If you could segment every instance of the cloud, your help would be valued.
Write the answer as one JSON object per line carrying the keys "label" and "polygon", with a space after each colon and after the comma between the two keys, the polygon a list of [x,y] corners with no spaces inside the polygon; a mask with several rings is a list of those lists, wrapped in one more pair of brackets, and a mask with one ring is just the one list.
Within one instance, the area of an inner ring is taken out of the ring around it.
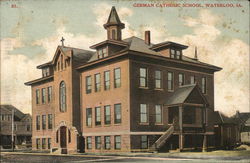
{"label": "cloud", "polygon": [[185,35],[181,37],[171,37],[167,39],[181,43],[191,46],[186,50],[184,52],[185,55],[192,57],[194,56],[194,47],[197,46],[198,48],[198,54],[199,60],[208,63],[218,66],[222,67],[223,70],[215,73],[215,110],[219,110],[228,115],[232,115],[238,110],[242,112],[246,112],[249,111],[249,45],[242,41],[237,39],[221,39],[221,32],[216,26],[221,17],[207,10],[201,10],[199,14],[198,18],[192,18],[188,17],[184,18],[186,25],[193,28],[193,35]]}

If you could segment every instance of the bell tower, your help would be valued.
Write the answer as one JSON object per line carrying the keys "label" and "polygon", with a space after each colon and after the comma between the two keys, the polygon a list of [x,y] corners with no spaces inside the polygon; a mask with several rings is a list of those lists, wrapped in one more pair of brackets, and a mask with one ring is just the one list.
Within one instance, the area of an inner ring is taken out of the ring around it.
{"label": "bell tower", "polygon": [[109,15],[108,20],[106,24],[104,24],[104,27],[107,31],[107,39],[110,40],[110,39],[115,40],[121,40],[122,38],[122,34],[121,30],[125,28],[125,27],[124,23],[121,22],[114,6],[113,6]]}

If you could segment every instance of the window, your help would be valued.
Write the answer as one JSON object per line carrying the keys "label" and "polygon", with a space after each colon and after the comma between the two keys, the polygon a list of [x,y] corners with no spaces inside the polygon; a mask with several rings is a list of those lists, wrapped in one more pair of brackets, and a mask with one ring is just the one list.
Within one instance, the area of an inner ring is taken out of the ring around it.
{"label": "window", "polygon": [[168,72],[168,90],[171,91],[173,90],[173,73],[172,72]]}
{"label": "window", "polygon": [[155,117],[156,115],[155,119],[156,117],[156,122],[154,123],[158,123],[161,124],[162,122],[162,109],[161,105],[155,105]]}
{"label": "window", "polygon": [[56,143],[60,142],[59,141],[59,131],[57,129],[56,136]]}
{"label": "window", "polygon": [[87,149],[92,149],[92,138],[91,137],[87,137]]}
{"label": "window", "polygon": [[48,102],[51,102],[52,98],[52,87],[50,87],[52,86],[48,87]]}
{"label": "window", "polygon": [[115,34],[116,36],[116,32],[115,29],[112,29],[112,35],[111,39],[116,39]]}
{"label": "window", "polygon": [[42,68],[42,73],[43,77],[49,76],[49,68],[48,67],[43,69]]}
{"label": "window", "polygon": [[42,149],[45,149],[46,147],[46,138],[42,138]]}
{"label": "window", "polygon": [[143,149],[147,149],[148,147],[148,136],[144,135],[142,135],[141,138],[141,148]]}
{"label": "window", "polygon": [[121,136],[115,136],[115,149],[121,149]]}
{"label": "window", "polygon": [[116,68],[114,71],[114,87],[117,88],[121,87],[121,72],[120,68]]}
{"label": "window", "polygon": [[45,130],[46,128],[46,115],[42,115],[42,129]]}
{"label": "window", "polygon": [[36,149],[40,149],[40,138],[37,138],[36,141]]}
{"label": "window", "polygon": [[68,142],[71,143],[71,133],[69,129],[68,130]]}
{"label": "window", "polygon": [[106,46],[105,48],[99,49],[98,52],[98,58],[102,58],[107,56],[107,51]]}
{"label": "window", "polygon": [[12,115],[7,115],[8,119],[8,121],[11,121]]}
{"label": "window", "polygon": [[181,51],[180,50],[176,50],[176,59],[181,59]]}
{"label": "window", "polygon": [[86,79],[86,92],[87,94],[91,93],[92,87],[92,83],[91,76],[87,76]]}
{"label": "window", "polygon": [[104,88],[105,90],[109,90],[110,88],[110,71],[105,71],[104,74]]}
{"label": "window", "polygon": [[14,124],[14,131],[17,131],[17,124]]}
{"label": "window", "polygon": [[170,58],[175,58],[175,51],[176,50],[172,49],[170,51]]}
{"label": "window", "polygon": [[195,76],[190,76],[190,84],[195,84],[196,80],[195,82]]}
{"label": "window", "polygon": [[95,92],[99,92],[101,89],[101,83],[100,79],[101,81],[100,76],[100,72],[99,74],[95,74]]}
{"label": "window", "polygon": [[105,122],[105,124],[110,124],[111,122],[111,112],[110,105],[106,106],[104,106]]}
{"label": "window", "polygon": [[116,124],[121,123],[121,104],[115,104],[114,107],[114,115],[115,113],[114,118],[114,123]]}
{"label": "window", "polygon": [[147,87],[147,69],[145,68],[140,68],[140,87]]}
{"label": "window", "polygon": [[155,88],[160,89],[162,88],[162,72],[158,70],[156,70],[155,73]]}
{"label": "window", "polygon": [[202,93],[206,94],[206,78],[204,76],[202,79]]}
{"label": "window", "polygon": [[63,55],[61,55],[61,62],[60,60],[61,65],[61,69],[62,71],[64,67],[63,64]]}
{"label": "window", "polygon": [[170,58],[182,59],[181,58],[181,50],[177,50],[171,49],[170,52]]}
{"label": "window", "polygon": [[92,124],[92,109],[91,108],[87,108],[86,111],[86,124],[87,126],[91,126]]}
{"label": "window", "polygon": [[42,88],[42,104],[45,104],[46,100],[46,89],[44,88]]}
{"label": "window", "polygon": [[97,149],[101,149],[101,136],[96,136],[95,139],[95,148]]}
{"label": "window", "polygon": [[48,129],[52,129],[52,114],[48,114]]}
{"label": "window", "polygon": [[61,112],[65,112],[66,110],[66,86],[64,81],[63,80],[60,84],[59,96],[60,98],[60,110]]}
{"label": "window", "polygon": [[52,148],[51,147],[51,138],[48,138],[48,149]]}
{"label": "window", "polygon": [[147,123],[148,121],[148,120],[147,105],[145,104],[140,104],[140,123]]}
{"label": "window", "polygon": [[40,102],[40,90],[38,88],[36,91],[36,104],[39,104]]}
{"label": "window", "polygon": [[110,138],[110,136],[106,136],[104,137],[105,145],[105,149],[110,149],[111,145]]}
{"label": "window", "polygon": [[40,116],[38,114],[36,117],[36,129],[39,130],[40,130]]}
{"label": "window", "polygon": [[26,131],[31,131],[31,126],[32,125],[28,124],[26,126]]}
{"label": "window", "polygon": [[179,86],[183,86],[184,84],[184,74],[180,73],[179,76]]}
{"label": "window", "polygon": [[95,125],[101,125],[101,107],[96,107],[95,110]]}

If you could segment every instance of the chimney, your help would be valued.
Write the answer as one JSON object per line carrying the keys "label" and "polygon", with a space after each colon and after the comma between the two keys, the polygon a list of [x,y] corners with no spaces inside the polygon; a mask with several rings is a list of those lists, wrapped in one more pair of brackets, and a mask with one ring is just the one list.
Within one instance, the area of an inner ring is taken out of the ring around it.
{"label": "chimney", "polygon": [[145,42],[148,46],[149,45],[151,44],[150,31],[145,31]]}

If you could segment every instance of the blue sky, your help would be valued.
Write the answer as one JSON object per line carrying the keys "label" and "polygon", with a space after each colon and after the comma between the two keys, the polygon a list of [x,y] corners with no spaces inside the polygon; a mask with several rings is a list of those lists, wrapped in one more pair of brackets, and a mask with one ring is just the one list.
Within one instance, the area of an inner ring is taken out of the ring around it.
{"label": "blue sky", "polygon": [[[249,16],[249,1],[234,1],[230,0],[218,1],[133,1],[126,0],[114,1],[91,0],[93,1],[74,0],[70,1],[66,0],[48,0],[44,1],[32,0],[5,0],[1,2],[0,10],[1,16],[1,56],[2,68],[1,73],[2,81],[1,88],[2,102],[15,105],[26,112],[30,112],[31,105],[30,88],[23,85],[24,82],[40,77],[41,72],[35,69],[36,65],[46,62],[51,60],[62,35],[66,40],[64,44],[80,48],[88,49],[89,46],[105,39],[106,35],[103,25],[107,19],[112,5],[116,7],[121,20],[125,23],[126,27],[123,31],[123,38],[134,35],[143,38],[144,30],[151,30],[152,37],[152,41],[156,43],[163,41],[176,41],[188,45],[190,48],[183,53],[189,56],[193,56],[194,46],[198,46],[199,56],[199,60],[222,67],[223,71],[217,73],[215,77],[216,109],[233,114],[236,110],[245,111],[249,111]],[[212,4],[216,3],[233,4],[239,3],[243,7],[225,8],[218,7],[212,8],[179,7],[175,8],[167,7],[163,8],[157,7],[132,7],[136,4],[161,4],[170,2],[181,3],[200,3],[204,5],[208,3]],[[18,8],[12,8],[13,3]],[[241,104],[236,104],[239,100]],[[10,78],[12,82],[8,82]]]}

